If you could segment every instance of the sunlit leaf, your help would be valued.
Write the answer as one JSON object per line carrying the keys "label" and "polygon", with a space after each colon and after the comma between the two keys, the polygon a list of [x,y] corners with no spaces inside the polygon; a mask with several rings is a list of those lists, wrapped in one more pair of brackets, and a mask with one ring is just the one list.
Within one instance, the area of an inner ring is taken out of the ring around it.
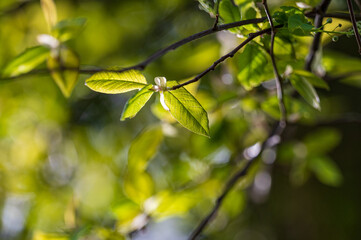
{"label": "sunlit leaf", "polygon": [[174,193],[168,191],[164,191],[159,193],[155,196],[156,200],[155,200],[158,204],[157,208],[155,209],[153,213],[157,218],[161,218],[178,215],[182,215],[188,212],[193,207],[198,203],[199,199],[195,192],[189,192],[185,191]]}
{"label": "sunlit leaf", "polygon": [[3,72],[3,77],[13,77],[29,72],[42,63],[48,58],[50,51],[49,49],[43,46],[37,46],[35,47],[29,48],[19,55],[9,63],[6,67]]}
{"label": "sunlit leaf", "polygon": [[265,80],[262,77],[265,72],[265,68],[267,64],[267,58],[264,52],[257,46],[252,44],[248,44],[238,58],[239,60],[238,65],[240,69],[237,77],[240,82],[245,88],[246,90],[250,90],[254,87],[258,86],[261,82]]}
{"label": "sunlit leaf", "polygon": [[64,235],[52,233],[47,233],[39,231],[36,231],[33,235],[33,236],[32,240],[69,240],[69,237],[68,237]]}
{"label": "sunlit leaf", "polygon": [[222,0],[219,4],[219,14],[222,19],[223,19],[224,23],[229,23],[239,21],[241,20],[241,16],[239,8],[233,4],[231,0]]}
{"label": "sunlit leaf", "polygon": [[162,142],[163,138],[163,133],[160,125],[155,125],[157,126],[152,126],[146,129],[137,136],[132,142],[132,144],[129,150],[128,157],[128,170],[132,172],[140,172],[144,171],[147,165],[149,160],[152,159],[157,152],[159,147]]}
{"label": "sunlit leaf", "polygon": [[290,80],[292,84],[299,94],[312,106],[316,109],[321,111],[320,100],[316,91],[312,85],[303,77],[296,75],[292,75],[290,78]]}
{"label": "sunlit leaf", "polygon": [[336,164],[330,159],[329,158],[324,156],[320,157],[315,157],[309,160],[309,163],[310,167],[315,174],[318,179],[323,183],[327,185],[334,186],[339,186],[342,182],[343,178],[340,170]]}
{"label": "sunlit leaf", "polygon": [[52,32],[57,39],[63,42],[73,38],[82,31],[86,23],[86,19],[84,18],[77,18],[73,19],[69,19],[58,22],[52,29]]}
{"label": "sunlit leaf", "polygon": [[112,212],[113,212],[116,217],[117,221],[117,224],[119,228],[126,229],[130,227],[130,225],[134,218],[142,212],[139,205],[128,199],[124,199],[115,206],[114,207]]}
{"label": "sunlit leaf", "polygon": [[59,55],[51,55],[47,61],[47,65],[52,77],[64,95],[65,97],[69,97],[77,81],[78,77],[78,70],[80,62],[79,58],[76,53],[69,49],[65,47],[61,47]]}
{"label": "sunlit leaf", "polygon": [[95,91],[104,93],[113,94],[122,93],[142,88],[146,86],[147,84],[145,77],[139,72],[134,70],[130,70],[123,72],[119,73],[114,71],[106,71],[97,73],[92,76],[86,80],[86,85],[91,89]]}
{"label": "sunlit leaf", "polygon": [[[164,92],[165,103],[168,107],[173,117],[183,126],[191,131],[204,136],[209,136],[209,123],[207,113],[197,100],[183,87],[176,90]],[[167,85],[169,88],[178,84],[176,81],[169,81]]]}
{"label": "sunlit leaf", "polygon": [[43,12],[44,15],[48,25],[51,28],[56,24],[57,20],[57,13],[56,6],[53,0],[41,0],[41,5]]}
{"label": "sunlit leaf", "polygon": [[127,118],[133,118],[142,108],[151,97],[153,94],[155,92],[150,89],[154,86],[152,85],[148,85],[142,89],[131,98],[128,100],[124,108],[121,118],[121,120],[125,120]]}
{"label": "sunlit leaf", "polygon": [[329,86],[327,82],[326,82],[322,79],[320,77],[314,76],[316,75],[312,73],[304,70],[293,70],[294,74],[301,76],[307,79],[313,86],[326,89],[329,90]]}
{"label": "sunlit leaf", "polygon": [[123,181],[124,191],[125,195],[130,199],[139,204],[143,203],[146,199],[152,196],[154,192],[154,184],[153,180],[150,175],[146,172],[128,172]]}

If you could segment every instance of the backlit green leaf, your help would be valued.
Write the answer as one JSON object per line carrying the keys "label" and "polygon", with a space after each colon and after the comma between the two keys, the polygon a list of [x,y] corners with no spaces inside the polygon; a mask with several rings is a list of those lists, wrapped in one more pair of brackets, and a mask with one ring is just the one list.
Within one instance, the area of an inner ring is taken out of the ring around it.
{"label": "backlit green leaf", "polygon": [[239,59],[238,63],[240,70],[237,77],[240,82],[245,88],[247,90],[251,90],[252,88],[257,86],[265,80],[265,79],[261,77],[265,74],[265,68],[267,64],[267,58],[264,52],[257,46],[252,44],[248,44],[238,58]]}
{"label": "backlit green leaf", "polygon": [[3,77],[13,77],[29,72],[42,63],[48,58],[50,51],[49,49],[43,46],[37,46],[35,47],[29,48],[19,55],[9,63],[3,72]]}
{"label": "backlit green leaf", "polygon": [[151,97],[153,95],[154,91],[150,90],[153,86],[154,85],[148,85],[142,89],[131,98],[128,100],[124,108],[121,118],[122,121],[126,119],[127,118],[133,118],[142,108]]}
{"label": "backlit green leaf", "polygon": [[41,0],[41,7],[43,11],[44,15],[49,27],[51,28],[56,24],[57,20],[57,13],[56,6],[53,0]]}
{"label": "backlit green leaf", "polygon": [[[197,100],[183,87],[176,90],[164,92],[164,97],[165,103],[173,117],[183,126],[191,131],[204,136],[209,136],[209,123],[207,113]],[[168,88],[179,84],[175,81],[169,81],[167,84]]]}
{"label": "backlit green leaf", "polygon": [[231,0],[222,0],[219,5],[219,13],[221,18],[223,19],[224,23],[229,23],[239,21],[241,20],[241,16],[239,8],[233,4]]}
{"label": "backlit green leaf", "polygon": [[124,179],[124,191],[127,197],[135,202],[139,204],[143,203],[146,199],[152,196],[154,192],[154,184],[153,180],[150,175],[146,172],[128,172],[127,176]]}
{"label": "backlit green leaf", "polygon": [[326,89],[329,90],[329,85],[322,79],[316,76],[312,73],[304,70],[293,70],[294,74],[304,77],[310,82],[313,86]]}
{"label": "backlit green leaf", "polygon": [[311,31],[314,29],[313,25],[310,24],[303,15],[299,14],[297,14],[290,16],[288,19],[288,30],[294,34],[301,36],[309,36]]}
{"label": "backlit green leaf", "polygon": [[113,71],[106,71],[97,73],[92,76],[86,80],[86,85],[91,89],[98,92],[112,94],[122,93],[142,88],[146,86],[147,84],[145,77],[139,72],[134,70],[131,70],[119,73]]}
{"label": "backlit green leaf", "polygon": [[291,82],[294,87],[301,96],[312,106],[316,109],[319,110],[321,110],[320,101],[316,91],[312,85],[303,77],[296,75],[293,74],[290,79]]}
{"label": "backlit green leaf", "polygon": [[157,152],[159,147],[162,142],[163,138],[163,133],[161,127],[157,125],[158,126],[152,126],[148,128],[139,134],[133,141],[129,150],[128,157],[128,170],[134,172],[140,172],[144,171],[147,165],[149,160],[152,159]]}
{"label": "backlit green leaf", "polygon": [[72,19],[64,20],[59,22],[52,28],[52,32],[57,39],[63,42],[68,40],[74,37],[81,31],[82,31],[86,23],[86,19],[84,18],[74,18],[76,19]]}
{"label": "backlit green leaf", "polygon": [[50,56],[47,62],[47,65],[52,77],[64,95],[65,97],[69,97],[77,81],[78,77],[78,70],[80,62],[78,57],[76,53],[69,49],[65,47],[61,47],[60,52],[58,56]]}
{"label": "backlit green leaf", "polygon": [[334,186],[339,186],[342,182],[342,175],[340,170],[338,167],[332,160],[325,156],[321,156],[323,157],[315,157],[309,160],[309,163],[310,167],[315,174],[318,179],[323,183],[327,185]]}

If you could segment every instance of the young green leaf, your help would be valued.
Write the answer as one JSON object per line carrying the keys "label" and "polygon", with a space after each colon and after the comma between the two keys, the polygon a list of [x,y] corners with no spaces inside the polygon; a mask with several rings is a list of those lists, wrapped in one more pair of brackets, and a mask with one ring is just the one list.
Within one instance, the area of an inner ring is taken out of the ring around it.
{"label": "young green leaf", "polygon": [[139,204],[141,204],[147,199],[153,195],[154,191],[154,182],[151,176],[146,172],[142,172],[136,173],[132,172],[128,172],[123,182],[125,195],[130,199]]}
{"label": "young green leaf", "polygon": [[300,14],[296,14],[291,16],[288,18],[288,30],[294,34],[296,35],[303,36],[308,36],[312,35],[309,33],[314,29],[313,25],[309,24],[305,17],[302,15]]}
{"label": "young green leaf", "polygon": [[69,49],[63,46],[61,48],[58,56],[50,56],[47,62],[47,65],[52,77],[62,92],[65,97],[69,97],[77,81],[78,77],[78,70],[80,62],[78,57],[76,53]]}
{"label": "young green leaf", "polygon": [[222,0],[219,5],[219,13],[221,18],[223,19],[224,23],[229,23],[239,21],[241,20],[241,16],[239,8],[235,5],[233,3],[231,0]]}
{"label": "young green leaf", "polygon": [[128,100],[124,108],[121,118],[122,121],[126,119],[127,118],[133,118],[142,108],[151,97],[153,94],[155,92],[150,89],[154,86],[152,85],[148,85],[142,89],[131,98]]}
{"label": "young green leaf", "polygon": [[[165,103],[173,117],[183,126],[193,132],[202,135],[209,137],[209,122],[208,118],[207,113],[197,100],[183,87],[176,90],[170,91],[164,91],[164,97]],[[167,84],[168,88],[179,84],[175,81],[169,81]]]}
{"label": "young green leaf", "polygon": [[42,63],[48,58],[50,51],[50,49],[43,46],[37,46],[35,47],[29,48],[19,55],[8,64],[3,72],[3,77],[13,77],[29,72]]}
{"label": "young green leaf", "polygon": [[86,85],[91,89],[95,91],[103,93],[112,94],[122,93],[142,88],[146,86],[147,84],[145,77],[138,71],[134,70],[131,70],[119,73],[110,71],[100,72],[95,74],[86,80]]}
{"label": "young green leaf", "polygon": [[293,74],[290,79],[291,83],[297,91],[306,101],[307,102],[316,109],[321,111],[320,101],[319,97],[316,91],[312,85],[303,77]]}
{"label": "young green leaf", "polygon": [[86,23],[86,19],[84,18],[74,18],[76,19],[72,19],[64,20],[59,22],[52,28],[52,32],[53,34],[59,41],[64,42],[68,40],[73,38],[82,31]]}
{"label": "young green leaf", "polygon": [[310,72],[303,70],[293,70],[294,74],[304,77],[310,82],[313,86],[326,89],[329,90],[329,86],[327,82],[326,82],[322,79],[318,77],[314,74]]}
{"label": "young green leaf", "polygon": [[41,7],[43,11],[44,15],[50,29],[56,24],[57,20],[57,13],[56,6],[53,0],[41,0]]}
{"label": "young green leaf", "polygon": [[264,80],[262,77],[265,73],[265,68],[267,64],[267,57],[263,51],[256,45],[251,44],[247,44],[243,52],[239,55],[238,60],[239,58],[238,64],[241,70],[239,72],[237,77],[240,82],[245,88],[246,90],[250,90],[254,87],[258,86]]}
{"label": "young green leaf", "polygon": [[157,125],[149,127],[143,131],[133,140],[130,148],[128,154],[128,171],[136,172],[140,172],[144,171],[148,163],[154,156],[157,152],[159,147],[162,142],[163,138],[163,132],[161,126]]}

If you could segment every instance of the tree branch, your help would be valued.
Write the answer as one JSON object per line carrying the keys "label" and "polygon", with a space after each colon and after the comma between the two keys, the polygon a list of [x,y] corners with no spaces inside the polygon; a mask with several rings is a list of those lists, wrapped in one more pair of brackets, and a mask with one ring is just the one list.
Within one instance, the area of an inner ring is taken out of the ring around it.
{"label": "tree branch", "polygon": [[275,76],[276,87],[277,91],[277,95],[280,111],[280,116],[281,114],[280,120],[280,124],[284,126],[285,128],[286,124],[287,116],[286,109],[284,101],[283,92],[282,80],[277,68],[277,65],[275,60],[274,51],[274,42],[275,38],[276,30],[274,26],[273,21],[268,8],[267,1],[268,0],[262,0],[262,3],[264,7],[267,18],[271,27],[271,40],[269,54],[270,55],[273,68]]}
{"label": "tree branch", "polygon": [[[321,35],[323,34],[320,32],[316,32],[309,53],[306,58],[306,60],[304,68],[308,71],[312,71],[312,65],[316,54],[319,49],[320,45]],[[331,1],[332,0],[322,0],[322,2],[316,8],[316,13],[314,22],[315,28],[320,28],[322,25],[322,21],[324,16]]]}
{"label": "tree branch", "polygon": [[[169,88],[169,90],[175,90],[182,87],[192,83],[196,82],[202,78],[205,75],[211,71],[213,71],[216,67],[218,65],[227,59],[232,57],[243,47],[255,38],[262,35],[263,34],[271,32],[271,28],[269,28],[253,33],[249,34],[249,37],[229,53],[223,56],[216,61],[208,68],[198,75],[192,79],[181,84]],[[278,25],[280,26],[276,26],[276,28],[282,27],[282,25]]]}
{"label": "tree branch", "polygon": [[350,15],[351,21],[352,23],[355,36],[359,49],[359,54],[361,54],[361,40],[360,35],[358,31],[357,24],[355,17],[355,16],[352,3],[351,0],[347,0],[347,3]]}
{"label": "tree branch", "polygon": [[228,194],[235,186],[239,180],[247,174],[253,162],[262,154],[265,149],[269,148],[274,147],[280,143],[280,139],[283,132],[286,127],[279,122],[273,127],[267,139],[263,143],[261,147],[259,152],[254,156],[246,160],[248,161],[245,166],[234,174],[229,180],[226,184],[222,192],[218,197],[214,206],[209,213],[200,223],[190,235],[189,240],[194,240],[198,238],[203,231],[209,224],[213,220],[215,215],[219,209],[222,205],[224,200]]}

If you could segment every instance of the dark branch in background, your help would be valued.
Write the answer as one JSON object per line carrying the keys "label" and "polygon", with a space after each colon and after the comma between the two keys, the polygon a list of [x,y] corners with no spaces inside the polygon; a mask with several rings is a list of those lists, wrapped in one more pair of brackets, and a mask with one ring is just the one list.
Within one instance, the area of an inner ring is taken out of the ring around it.
{"label": "dark branch in background", "polygon": [[357,24],[355,17],[355,16],[352,3],[351,0],[347,0],[347,3],[350,15],[351,21],[352,23],[355,36],[359,49],[359,54],[361,54],[361,40],[360,35],[358,31]]}
{"label": "dark branch in background", "polygon": [[355,0],[355,2],[361,12],[361,1],[359,0]]}
{"label": "dark branch in background", "polygon": [[[306,60],[304,68],[308,71],[312,71],[312,65],[314,61],[315,56],[318,50],[319,50],[321,37],[322,33],[320,32],[316,32],[309,53],[306,58]],[[315,28],[320,28],[322,25],[322,21],[324,16],[331,1],[332,0],[322,0],[322,2],[315,8],[316,13],[314,22]]]}
{"label": "dark branch in background", "polygon": [[286,125],[287,116],[285,104],[284,102],[282,80],[277,68],[277,65],[275,60],[274,51],[274,42],[275,38],[276,30],[274,26],[273,21],[268,8],[267,1],[268,0],[262,0],[262,3],[264,7],[267,18],[271,27],[271,40],[269,53],[270,55],[273,68],[275,76],[276,87],[277,91],[277,95],[280,111],[280,120],[279,124],[285,127]]}
{"label": "dark branch in background", "polygon": [[259,151],[256,155],[251,158],[246,160],[247,162],[245,166],[234,174],[229,180],[226,184],[222,192],[217,199],[215,204],[209,213],[201,222],[190,235],[189,240],[194,240],[198,238],[203,231],[209,224],[213,220],[215,215],[223,203],[224,200],[228,194],[242,177],[246,176],[253,162],[262,154],[265,149],[274,147],[280,143],[280,139],[282,134],[284,130],[284,126],[278,122],[277,122],[271,131],[267,139],[263,143]]}
{"label": "dark branch in background", "polygon": [[[249,37],[229,53],[223,56],[216,61],[208,68],[198,75],[192,79],[181,84],[172,87],[168,90],[175,90],[179,88],[195,82],[199,80],[205,75],[211,71],[213,71],[216,67],[218,65],[227,59],[232,57],[243,47],[255,38],[262,35],[263,34],[271,32],[270,28],[253,33],[249,34]],[[276,26],[277,28],[282,27],[282,25],[278,25],[280,26]]]}

